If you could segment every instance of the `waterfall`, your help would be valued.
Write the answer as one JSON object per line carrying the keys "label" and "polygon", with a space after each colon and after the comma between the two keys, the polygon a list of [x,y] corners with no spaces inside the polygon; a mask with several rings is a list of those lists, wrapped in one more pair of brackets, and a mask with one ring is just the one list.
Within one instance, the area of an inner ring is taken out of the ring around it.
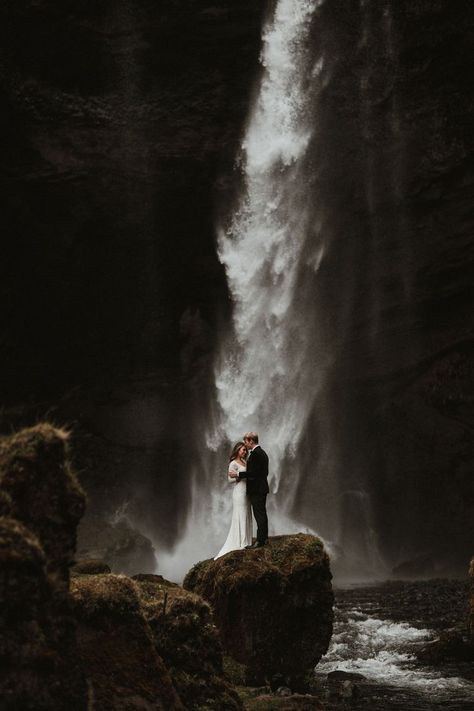
{"label": "waterfall", "polygon": [[[230,520],[231,497],[225,485],[226,455],[229,443],[241,438],[245,430],[257,430],[270,459],[270,487],[273,494],[278,492],[285,464],[293,460],[323,379],[325,355],[319,350],[316,330],[313,282],[324,254],[323,240],[307,208],[311,195],[311,181],[315,171],[309,169],[307,152],[315,123],[313,111],[323,66],[320,60],[315,62],[309,40],[315,13],[322,0],[278,0],[271,17],[264,27],[261,57],[262,71],[259,89],[251,111],[238,162],[241,168],[242,187],[238,203],[228,222],[217,229],[218,255],[225,268],[233,307],[232,321],[215,364],[216,408],[206,433],[207,451],[196,467],[192,485],[193,502],[188,520],[188,530],[172,557],[193,562],[216,552],[224,539]],[[299,475],[294,463],[291,469],[293,481],[281,505],[270,495],[270,533],[301,530],[301,525],[291,521],[289,514]],[[161,569],[165,571],[170,562],[163,558]]]}
{"label": "waterfall", "polygon": [[[242,148],[243,187],[239,203],[228,226],[218,229],[218,255],[225,268],[234,307],[232,328],[229,337],[224,343],[216,368],[217,395],[221,413],[220,429],[213,438],[232,440],[240,438],[245,430],[257,430],[271,458],[270,484],[273,492],[278,491],[283,462],[294,455],[318,387],[320,374],[308,348],[308,330],[312,329],[312,313],[306,310],[304,287],[301,278],[302,261],[307,255],[308,236],[314,239],[306,206],[309,197],[305,158],[314,122],[311,108],[316,75],[321,69],[320,65],[313,66],[308,44],[308,35],[318,0],[279,0],[273,17],[264,30],[261,61],[264,69],[259,93],[252,111]],[[319,244],[314,265],[318,266],[323,254],[323,247]]]}

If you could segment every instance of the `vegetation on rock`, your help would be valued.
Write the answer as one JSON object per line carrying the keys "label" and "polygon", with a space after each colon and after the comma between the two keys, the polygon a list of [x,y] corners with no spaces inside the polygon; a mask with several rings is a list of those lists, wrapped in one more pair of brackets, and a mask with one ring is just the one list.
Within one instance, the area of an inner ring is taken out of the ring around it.
{"label": "vegetation on rock", "polygon": [[234,551],[216,560],[203,561],[194,566],[185,578],[184,587],[201,595],[211,603],[223,646],[230,656],[246,666],[246,682],[260,684],[279,674],[294,688],[304,687],[304,675],[315,666],[328,647],[332,632],[333,598],[329,560],[320,539],[306,534],[272,537],[268,546],[253,550]]}
{"label": "vegetation on rock", "polygon": [[171,675],[175,687],[186,709],[192,710],[237,711],[242,707],[237,693],[224,678],[221,646],[217,629],[214,624],[210,607],[202,598],[176,585],[170,583],[159,576],[144,576],[135,577],[139,587],[143,612],[151,628],[154,642],[157,652],[163,659]]}
{"label": "vegetation on rock", "polygon": [[84,509],[85,497],[70,466],[66,433],[45,422],[0,440],[0,511],[11,518],[1,517],[2,575],[1,579],[2,595],[2,684],[6,709],[85,709],[87,705],[87,688],[83,672],[78,663],[74,621],[69,608],[69,566],[74,554],[77,524]]}
{"label": "vegetation on rock", "polygon": [[0,440],[0,487],[11,500],[11,516],[25,524],[38,538],[45,552],[48,574],[59,590],[67,590],[69,578],[69,567],[74,557],[77,525],[85,510],[85,495],[70,465],[68,446],[69,433],[46,423],[42,423]]}
{"label": "vegetation on rock", "polygon": [[86,575],[73,578],[71,582],[71,590],[75,615],[78,621],[78,641],[81,661],[93,691],[96,707],[117,710],[145,709],[151,711],[180,711],[183,707],[173,687],[169,673],[155,649],[150,628],[143,616],[137,583],[124,576],[112,575]]}

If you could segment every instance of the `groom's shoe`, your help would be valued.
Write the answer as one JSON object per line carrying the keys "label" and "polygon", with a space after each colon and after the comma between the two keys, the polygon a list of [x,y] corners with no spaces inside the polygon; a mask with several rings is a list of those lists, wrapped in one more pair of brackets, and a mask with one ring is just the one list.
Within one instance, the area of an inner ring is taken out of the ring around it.
{"label": "groom's shoe", "polygon": [[246,549],[254,549],[262,547],[266,544],[264,543],[259,541],[255,541],[253,544],[246,546]]}

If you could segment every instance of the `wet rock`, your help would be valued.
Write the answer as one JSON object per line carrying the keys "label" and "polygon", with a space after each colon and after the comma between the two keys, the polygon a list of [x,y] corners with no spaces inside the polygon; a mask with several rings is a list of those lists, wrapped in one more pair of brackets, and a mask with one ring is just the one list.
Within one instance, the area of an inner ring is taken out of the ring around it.
{"label": "wet rock", "polygon": [[48,576],[58,591],[67,592],[69,577],[69,567],[75,554],[77,525],[85,510],[85,496],[71,467],[68,448],[68,433],[47,423],[42,423],[2,439],[0,443],[0,487],[11,500],[11,516],[24,523],[38,538],[45,553]]}
{"label": "wet rock", "polygon": [[328,647],[332,632],[333,600],[329,559],[320,540],[310,535],[298,534],[290,536],[278,536],[270,539],[269,545],[255,550],[234,551],[216,560],[206,560],[194,566],[185,578],[184,587],[201,595],[211,603],[223,646],[228,654],[246,667],[247,683],[261,684],[278,674],[282,675],[287,685],[295,689],[304,685],[303,676],[315,666]]}
{"label": "wet rock", "polygon": [[107,574],[111,574],[111,569],[104,561],[96,559],[82,559],[75,562],[71,569],[71,575],[86,575]]}
{"label": "wet rock", "polygon": [[55,590],[47,573],[46,557],[37,537],[21,523],[2,516],[0,523],[0,705],[3,711],[33,710],[37,711],[54,709],[60,711],[83,710],[87,708],[86,686],[83,677],[72,662],[71,647],[64,649],[64,629],[56,624]]}
{"label": "wet rock", "polygon": [[151,631],[142,613],[137,583],[123,576],[111,575],[89,575],[72,578],[71,585],[74,613],[78,623],[78,641],[81,661],[91,686],[95,707],[112,711],[182,711],[183,707],[177,695],[168,672],[153,643]]}
{"label": "wet rock", "polygon": [[435,566],[434,561],[430,555],[421,555],[411,560],[405,561],[393,568],[392,572],[395,577],[403,579],[418,579],[426,577],[433,577],[435,573]]}
{"label": "wet rock", "polygon": [[367,680],[365,676],[361,674],[353,672],[349,672],[342,670],[334,670],[327,675],[328,682],[339,682],[348,680],[351,681],[362,681]]}
{"label": "wet rock", "polygon": [[439,638],[424,645],[420,649],[416,650],[416,656],[422,661],[428,664],[435,665],[442,664],[447,661],[474,661],[474,647],[469,644],[458,630],[447,630],[440,634]]}
{"label": "wet rock", "polygon": [[153,546],[149,539],[137,531],[126,521],[121,521],[114,524],[108,522],[98,516],[86,516],[79,527],[78,536],[78,555],[85,558],[96,558],[104,561],[114,573],[120,573],[131,576],[135,574],[156,570],[157,562]]}
{"label": "wet rock", "polygon": [[155,648],[169,671],[174,685],[185,707],[190,710],[204,708],[217,711],[238,711],[242,707],[237,693],[224,677],[222,650],[217,629],[214,624],[209,604],[200,597],[158,576],[141,575],[134,577],[138,586],[143,612],[152,632]]}

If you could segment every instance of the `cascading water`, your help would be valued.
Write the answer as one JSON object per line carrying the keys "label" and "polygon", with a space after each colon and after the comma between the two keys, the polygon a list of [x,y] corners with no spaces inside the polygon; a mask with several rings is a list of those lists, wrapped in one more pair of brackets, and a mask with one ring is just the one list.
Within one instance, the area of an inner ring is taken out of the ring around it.
{"label": "cascading water", "polygon": [[[314,172],[309,169],[307,151],[315,123],[313,113],[323,67],[320,59],[315,62],[309,43],[310,32],[320,0],[278,0],[271,18],[264,28],[261,58],[263,73],[242,146],[242,189],[238,205],[227,226],[218,226],[218,255],[225,268],[233,306],[232,325],[219,353],[215,370],[216,403],[213,421],[206,434],[207,451],[193,474],[193,497],[187,532],[169,560],[162,556],[160,569],[165,571],[177,561],[180,570],[216,551],[222,543],[230,518],[231,497],[225,487],[225,456],[229,443],[240,438],[245,430],[257,430],[270,457],[270,486],[273,494],[278,493],[284,464],[293,458],[323,379],[326,356],[315,341],[314,279],[324,253],[324,243],[307,209]],[[293,501],[290,490],[283,506],[271,495],[270,533],[302,529],[287,517]],[[299,476],[293,466],[292,477],[296,486]]]}
{"label": "cascading water", "polygon": [[[264,31],[262,61],[264,71],[259,94],[248,127],[243,145],[244,186],[239,205],[228,228],[219,230],[218,247],[219,257],[225,268],[234,307],[232,332],[224,345],[216,371],[217,394],[222,417],[217,439],[236,440],[246,428],[258,430],[271,456],[271,485],[274,493],[278,490],[284,459],[294,453],[318,388],[320,376],[308,350],[308,318],[299,277],[311,229],[306,204],[309,196],[304,157],[310,140],[314,121],[310,109],[319,66],[313,67],[307,44],[308,32],[319,0],[279,0],[273,20]],[[316,261],[321,259],[324,247],[320,243]]]}

